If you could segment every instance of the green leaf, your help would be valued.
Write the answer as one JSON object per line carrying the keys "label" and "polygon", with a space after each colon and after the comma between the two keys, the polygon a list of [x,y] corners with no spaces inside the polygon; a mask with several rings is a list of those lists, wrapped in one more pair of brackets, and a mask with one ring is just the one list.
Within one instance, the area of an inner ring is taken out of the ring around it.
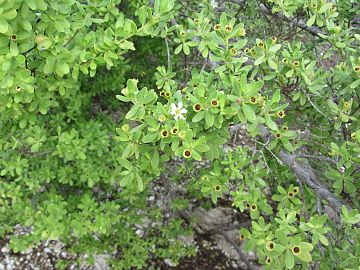
{"label": "green leaf", "polygon": [[117,160],[120,164],[120,165],[124,167],[129,171],[131,171],[133,169],[133,165],[126,159],[121,157],[118,157]]}
{"label": "green leaf", "polygon": [[247,42],[247,40],[245,39],[241,39],[243,40],[237,41],[236,45],[235,43],[235,48],[239,50],[245,46]]}
{"label": "green leaf", "polygon": [[137,27],[134,21],[130,20],[126,20],[125,24],[124,25],[124,30],[129,34],[136,34],[137,30]]}
{"label": "green leaf", "polygon": [[360,79],[357,80],[352,83],[351,82],[350,88],[353,89],[359,86],[360,84]]}
{"label": "green leaf", "polygon": [[275,232],[275,236],[279,242],[283,245],[287,245],[288,244],[288,240],[287,235],[284,230],[280,229],[277,229]]}
{"label": "green leaf", "polygon": [[147,17],[148,11],[148,7],[144,6],[142,6],[138,11],[138,15],[140,23],[143,25],[144,25]]}
{"label": "green leaf", "polygon": [[55,70],[56,74],[62,77],[63,76],[69,73],[70,69],[69,70],[69,65],[65,62],[61,61],[57,61],[56,63]]}
{"label": "green leaf", "polygon": [[336,103],[331,99],[333,98],[329,98],[327,101],[327,103],[331,110],[334,110],[332,111],[336,112],[338,111],[338,107]]}
{"label": "green leaf", "polygon": [[277,124],[273,121],[268,113],[265,113],[265,120],[266,124],[269,128],[273,130],[277,130],[278,129]]}
{"label": "green leaf", "polygon": [[19,54],[19,50],[17,44],[15,43],[10,43],[10,52],[13,57],[17,56]]}
{"label": "green leaf", "polygon": [[133,42],[127,40],[123,40],[122,43],[119,44],[119,47],[124,50],[133,50],[133,51],[137,49],[134,46]]}
{"label": "green leaf", "polygon": [[136,119],[140,111],[140,106],[137,104],[133,106],[130,111],[126,114],[125,118],[129,120],[129,119],[133,120]]}
{"label": "green leaf", "polygon": [[194,147],[195,150],[201,152],[206,152],[210,150],[209,146],[206,145],[206,144],[202,144],[204,145],[201,145]]}
{"label": "green leaf", "polygon": [[333,188],[337,189],[341,189],[339,190],[341,191],[343,187],[343,181],[341,180],[339,180],[335,182],[334,181]]}
{"label": "green leaf", "polygon": [[276,44],[272,46],[269,50],[269,52],[276,52],[281,48],[281,44]]}
{"label": "green leaf", "polygon": [[261,56],[254,61],[254,65],[257,66],[264,62],[265,56],[264,54],[263,56]]}
{"label": "green leaf", "polygon": [[153,168],[157,168],[159,165],[160,159],[159,152],[157,150],[154,150],[153,154],[154,153],[151,160]]}
{"label": "green leaf", "polygon": [[214,115],[210,112],[209,111],[205,113],[205,121],[208,127],[209,125],[209,127],[213,126],[214,122]]}
{"label": "green leaf", "polygon": [[138,87],[137,86],[138,80],[134,79],[128,79],[127,82],[127,86],[129,93],[134,93],[138,91]]}
{"label": "green leaf", "polygon": [[114,65],[110,57],[109,58],[109,54],[106,52],[105,51],[103,58],[104,56],[104,59],[107,65],[112,66]]}
{"label": "green leaf", "polygon": [[17,13],[16,9],[11,9],[9,10],[8,10],[2,13],[2,18],[7,19],[5,20],[10,20],[16,18],[17,14]]}
{"label": "green leaf", "polygon": [[135,177],[133,173],[129,173],[123,177],[120,182],[120,186],[123,187],[127,186],[131,183],[134,178]]}
{"label": "green leaf", "polygon": [[35,0],[26,0],[26,2],[30,9],[35,10],[37,10],[37,1]]}
{"label": "green leaf", "polygon": [[277,70],[278,69],[278,65],[271,59],[267,59],[267,61],[269,65],[273,70]]}
{"label": "green leaf", "polygon": [[217,196],[216,192],[212,192],[211,195],[211,199],[214,204],[216,204],[217,200]]}
{"label": "green leaf", "polygon": [[277,186],[277,190],[278,190],[280,194],[285,195],[287,194],[286,190],[281,186]]}
{"label": "green leaf", "polygon": [[329,243],[328,240],[324,235],[320,234],[319,235],[319,239],[320,241],[323,245],[328,246]]}
{"label": "green leaf", "polygon": [[299,259],[306,262],[310,262],[312,261],[312,257],[310,253],[308,252],[303,252],[305,251],[301,252],[298,256]]}
{"label": "green leaf", "polygon": [[256,120],[256,115],[252,108],[246,104],[243,104],[242,109],[245,116],[248,121],[253,122]]}
{"label": "green leaf", "polygon": [[38,43],[37,48],[39,51],[43,51],[46,50],[51,47],[52,43],[53,42],[49,39],[46,39],[42,40],[42,41]]}
{"label": "green leaf", "polygon": [[161,0],[155,0],[154,3],[154,9],[155,13],[158,13],[160,9],[160,6]]}
{"label": "green leaf", "polygon": [[292,76],[294,73],[294,69],[290,69],[285,75],[287,76],[285,77],[292,77]]}
{"label": "green leaf", "polygon": [[35,0],[37,8],[37,9],[41,10],[45,10],[47,9],[47,5],[44,0]]}
{"label": "green leaf", "polygon": [[170,11],[174,6],[174,0],[161,0],[160,3],[160,13],[166,13]]}
{"label": "green leaf", "polygon": [[203,119],[205,115],[205,111],[201,111],[197,113],[197,115],[196,113],[192,119],[192,122],[198,122]]}
{"label": "green leaf", "polygon": [[343,216],[346,217],[348,217],[348,211],[345,205],[342,205],[342,208],[341,208]]}
{"label": "green leaf", "polygon": [[201,155],[193,149],[192,152],[192,156],[195,160],[200,161],[202,160]]}
{"label": "green leaf", "polygon": [[271,100],[271,104],[278,103],[280,100],[280,89],[278,89],[278,91],[277,89],[273,95],[272,99]]}
{"label": "green leaf", "polygon": [[181,44],[177,46],[174,52],[174,54],[179,54],[181,52],[182,48],[182,44]]}
{"label": "green leaf", "polygon": [[21,119],[19,123],[19,127],[22,129],[26,127],[27,121],[26,119]]}
{"label": "green leaf", "polygon": [[137,185],[140,192],[144,190],[144,186],[142,178],[137,174],[136,173]]}
{"label": "green leaf", "polygon": [[202,136],[196,140],[193,144],[195,147],[200,146],[206,143],[207,141],[206,137],[204,136]]}
{"label": "green leaf", "polygon": [[287,269],[292,269],[294,266],[294,258],[292,252],[289,250],[287,250],[285,254],[285,265]]}
{"label": "green leaf", "polygon": [[307,22],[307,26],[309,27],[313,25],[316,19],[316,15],[313,15],[312,18],[311,16]]}
{"label": "green leaf", "polygon": [[185,55],[189,55],[190,53],[190,49],[187,43],[184,43],[183,46],[183,50]]}
{"label": "green leaf", "polygon": [[249,84],[248,95],[251,96],[259,92],[263,86],[264,84],[265,83],[261,80],[257,81],[253,81]]}
{"label": "green leaf", "polygon": [[143,137],[142,141],[143,143],[147,143],[154,142],[158,137],[158,133],[156,132],[152,133],[150,133]]}
{"label": "green leaf", "polygon": [[0,33],[6,33],[8,31],[9,25],[5,19],[1,17],[0,18]]}
{"label": "green leaf", "polygon": [[6,175],[8,171],[6,169],[2,169],[0,173],[1,177],[2,176]]}
{"label": "green leaf", "polygon": [[305,251],[307,252],[313,250],[313,245],[309,243],[305,242],[301,242],[301,243],[300,245],[304,252]]}
{"label": "green leaf", "polygon": [[23,21],[20,21],[20,23],[24,30],[29,31],[33,30],[32,29],[32,26],[30,22],[25,20],[21,20]]}
{"label": "green leaf", "polygon": [[350,194],[354,194],[356,190],[356,189],[355,185],[350,181],[352,180],[346,180],[345,183],[345,191]]}
{"label": "green leaf", "polygon": [[31,146],[31,152],[38,152],[40,148],[41,144],[38,142],[37,142]]}

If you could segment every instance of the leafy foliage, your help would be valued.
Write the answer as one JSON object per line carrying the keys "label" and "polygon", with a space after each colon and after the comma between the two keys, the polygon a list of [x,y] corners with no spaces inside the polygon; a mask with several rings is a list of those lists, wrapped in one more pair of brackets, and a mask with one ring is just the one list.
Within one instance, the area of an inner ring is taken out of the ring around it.
{"label": "leafy foliage", "polygon": [[[267,269],[285,269],[317,267],[324,269],[357,269],[360,263],[358,196],[360,169],[360,124],[359,119],[360,59],[359,4],[351,0],[338,2],[298,0],[238,1],[178,1],[169,0],[138,1],[104,0],[100,1],[50,0],[0,1],[0,238],[10,234],[10,246],[15,253],[49,239],[62,240],[72,253],[117,253],[110,261],[114,269],[145,268],[151,259],[169,259],[178,264],[182,256],[195,255],[195,249],[182,241],[179,236],[193,234],[192,230],[176,213],[187,208],[195,197],[197,205],[216,204],[227,197],[238,211],[250,213],[251,227],[240,229],[239,236],[246,250],[255,250],[258,260]],[[181,182],[187,189],[172,198],[173,215],[168,219],[158,206],[148,207],[152,188],[174,162],[179,162],[175,175],[166,179],[176,186]],[[299,176],[299,170],[287,167],[281,153],[292,155],[295,166],[311,167],[318,172],[311,186]],[[318,196],[325,189],[345,205],[336,210],[328,198]],[[31,235],[12,235],[15,223],[31,228]],[[149,220],[155,224],[147,229],[145,236],[137,234],[137,227]],[[248,141],[243,144],[236,138],[240,127],[245,127]],[[64,268],[67,262],[58,262]]]}

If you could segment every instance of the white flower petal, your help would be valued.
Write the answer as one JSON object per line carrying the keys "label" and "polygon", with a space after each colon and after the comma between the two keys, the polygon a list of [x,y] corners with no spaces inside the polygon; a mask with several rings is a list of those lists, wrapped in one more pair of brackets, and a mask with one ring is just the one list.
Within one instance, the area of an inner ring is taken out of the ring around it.
{"label": "white flower petal", "polygon": [[180,119],[185,120],[185,117],[183,115],[179,115]]}
{"label": "white flower petal", "polygon": [[183,103],[181,102],[179,102],[178,104],[178,108],[180,111],[183,106]]}
{"label": "white flower petal", "polygon": [[171,114],[175,114],[177,109],[176,105],[173,103],[171,105]]}
{"label": "white flower petal", "polygon": [[179,115],[177,113],[174,117],[175,120],[177,121],[179,117]]}
{"label": "white flower petal", "polygon": [[181,115],[182,114],[186,114],[187,113],[187,109],[183,108],[180,110]]}

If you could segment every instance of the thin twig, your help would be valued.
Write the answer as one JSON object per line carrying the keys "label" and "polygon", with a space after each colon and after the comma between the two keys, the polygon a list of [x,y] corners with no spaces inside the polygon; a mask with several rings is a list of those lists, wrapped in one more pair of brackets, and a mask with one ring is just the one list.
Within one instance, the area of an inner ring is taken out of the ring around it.
{"label": "thin twig", "polygon": [[167,69],[170,70],[171,68],[170,53],[168,42],[167,38],[165,36],[165,41],[167,52]]}
{"label": "thin twig", "polygon": [[331,121],[332,119],[323,113],[312,101],[305,91],[303,90],[302,92],[304,93],[308,100],[311,104],[318,112],[324,116],[329,120]]}
{"label": "thin twig", "polygon": [[79,29],[77,30],[76,31],[72,37],[64,44],[64,47],[67,47],[70,43],[75,37],[79,32],[80,30]]}
{"label": "thin twig", "polygon": [[29,49],[25,52],[23,53],[24,55],[28,53],[37,47],[38,46],[33,46],[33,47]]}
{"label": "thin twig", "polygon": [[268,169],[273,177],[274,176],[275,176],[273,173],[266,160],[266,158],[263,151],[260,151],[262,155],[265,165]]}
{"label": "thin twig", "polygon": [[266,144],[263,143],[256,140],[250,139],[254,142],[256,142],[264,146],[275,158],[278,162],[279,164],[283,166],[283,162],[276,156],[274,152],[269,149]]}

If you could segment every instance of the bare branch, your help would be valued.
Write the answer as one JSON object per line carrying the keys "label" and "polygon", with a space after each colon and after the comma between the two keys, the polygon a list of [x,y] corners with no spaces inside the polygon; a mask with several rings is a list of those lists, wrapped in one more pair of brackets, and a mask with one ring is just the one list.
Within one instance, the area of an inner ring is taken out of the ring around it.
{"label": "bare branch", "polygon": [[[282,13],[274,13],[263,4],[261,2],[259,5],[261,12],[265,14],[288,22],[293,24],[297,27],[302,29],[317,37],[324,38],[321,36],[326,36],[326,33],[325,33],[317,27],[315,26],[307,26],[305,21],[301,20],[296,21],[296,19],[287,17]],[[230,2],[238,4],[242,4],[247,1],[245,0],[230,0]]]}
{"label": "bare branch", "polygon": [[[321,200],[326,200],[329,204],[336,212],[340,214],[342,206],[344,205],[350,210],[352,209],[348,204],[342,201],[327,188],[317,177],[313,169],[310,165],[301,164],[296,161],[297,156],[289,154],[283,150],[280,150],[278,154],[274,156],[283,163],[284,163],[294,172],[295,176],[313,190],[316,194]],[[269,132],[265,126],[261,126],[261,133],[264,138],[268,136]],[[230,127],[230,132],[237,129],[235,124],[234,126]]]}
{"label": "bare branch", "polygon": [[351,209],[349,205],[342,201],[338,198],[323,184],[318,180],[312,168],[313,167],[301,165],[295,161],[296,156],[289,154],[282,150],[279,153],[280,159],[293,171],[295,175],[309,187],[312,188],[318,197],[323,200],[326,200],[330,205],[336,212],[341,213],[342,204],[344,205],[349,209]]}

